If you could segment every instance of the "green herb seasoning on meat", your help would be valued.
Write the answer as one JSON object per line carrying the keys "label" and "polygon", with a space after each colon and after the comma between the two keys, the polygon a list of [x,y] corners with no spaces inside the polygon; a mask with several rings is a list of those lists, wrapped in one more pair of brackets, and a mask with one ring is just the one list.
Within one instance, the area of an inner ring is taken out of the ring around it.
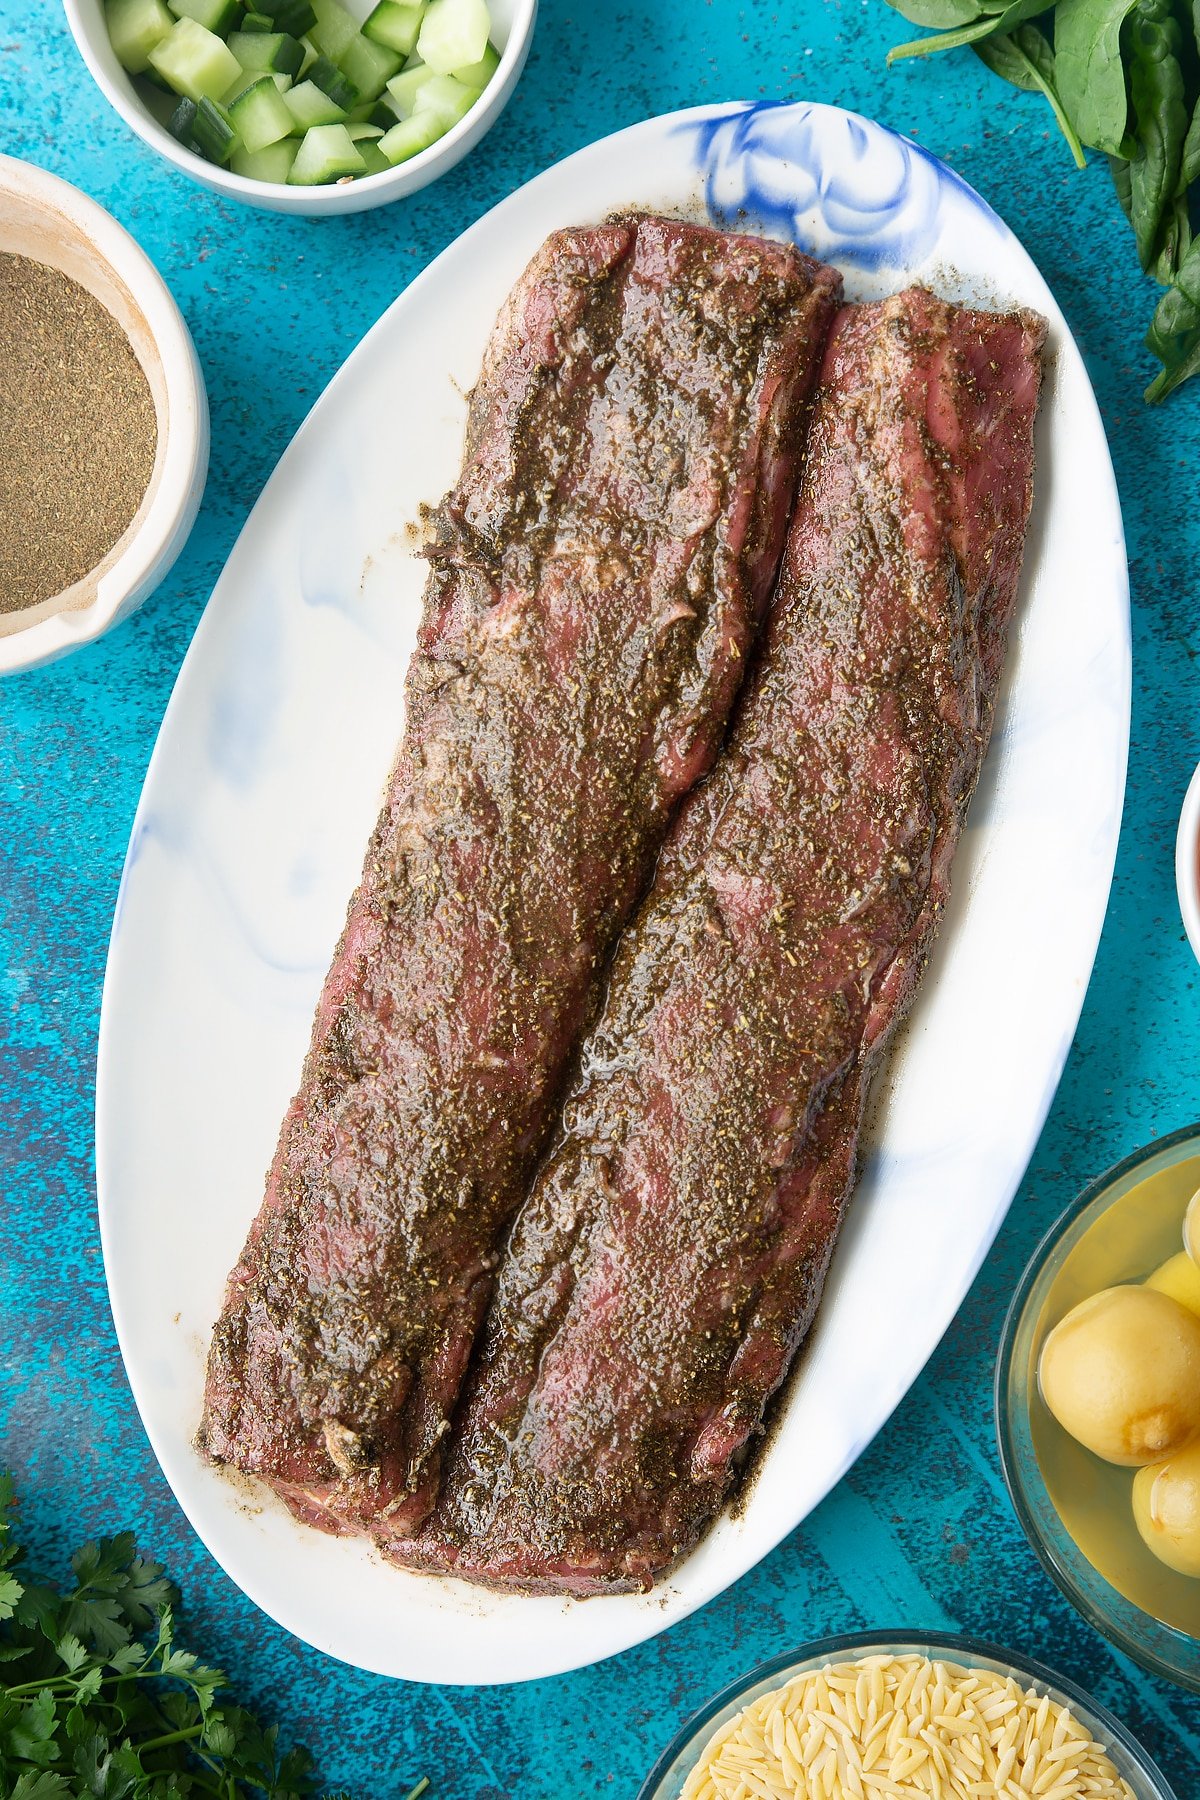
{"label": "green herb seasoning on meat", "polygon": [[0,615],[11,614],[53,599],[93,570],[120,539],[137,512],[150,481],[157,447],[156,411],[148,382],[129,340],[103,303],[63,272],[23,256],[0,253],[0,520]]}

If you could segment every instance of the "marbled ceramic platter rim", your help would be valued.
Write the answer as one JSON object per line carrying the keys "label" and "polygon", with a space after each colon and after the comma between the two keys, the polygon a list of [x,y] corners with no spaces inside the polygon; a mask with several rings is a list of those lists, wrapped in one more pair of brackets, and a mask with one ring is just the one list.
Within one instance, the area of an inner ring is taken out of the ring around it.
{"label": "marbled ceramic platter rim", "polygon": [[[295,1635],[354,1665],[407,1679],[478,1684],[542,1677],[605,1658],[659,1632],[740,1578],[806,1516],[861,1453],[915,1379],[965,1295],[1017,1188],[1054,1093],[1077,1021],[1101,929],[1119,831],[1129,730],[1129,593],[1119,505],[1103,430],[1078,349],[1033,262],[992,210],[936,158],[885,128],[831,107],[705,107],[646,122],[585,149],[529,183],[466,232],[401,295],[342,368],[280,462],[231,554],[182,668],[146,780],[118,901],[101,1022],[97,1146],[101,1228],[113,1310],[131,1384],[152,1444],[181,1506],[217,1560],[257,1604]],[[548,231],[630,207],[651,207],[790,237],[845,269],[850,297],[875,297],[919,276],[950,298],[1038,307],[1050,320],[1050,360],[1039,432],[1039,471],[1022,604],[990,753],[957,860],[955,896],[865,1150],[863,1175],[818,1324],[743,1503],[653,1594],[575,1601],[496,1594],[390,1568],[364,1543],[324,1537],[295,1523],[272,1497],[203,1466],[194,1450],[204,1350],[228,1271],[258,1204],[280,1117],[295,1086],[316,1000],[402,725],[399,697],[423,587],[410,526],[456,475],[468,390],[500,301]]]}

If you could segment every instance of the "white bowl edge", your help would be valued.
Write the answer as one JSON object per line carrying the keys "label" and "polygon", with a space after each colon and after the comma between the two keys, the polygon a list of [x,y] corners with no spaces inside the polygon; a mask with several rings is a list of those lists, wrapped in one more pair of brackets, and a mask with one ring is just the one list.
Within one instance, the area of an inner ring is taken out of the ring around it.
{"label": "white bowl edge", "polygon": [[1189,943],[1196,958],[1200,961],[1200,765],[1198,765],[1189,783],[1182,806],[1176,838],[1175,855],[1175,875],[1177,895],[1183,922]]}

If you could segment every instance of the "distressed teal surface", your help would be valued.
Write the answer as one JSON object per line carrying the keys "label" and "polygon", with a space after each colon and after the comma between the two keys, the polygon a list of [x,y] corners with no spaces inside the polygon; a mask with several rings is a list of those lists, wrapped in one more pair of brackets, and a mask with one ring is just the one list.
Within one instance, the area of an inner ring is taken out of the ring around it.
{"label": "distressed teal surface", "polygon": [[[1122,1714],[1156,1754],[1184,1800],[1200,1796],[1200,1705],[1135,1671],[1069,1611],[1021,1538],[1001,1485],[991,1425],[991,1363],[1003,1308],[1034,1240],[1090,1176],[1135,1146],[1200,1115],[1197,971],[1179,925],[1172,883],[1172,836],[1185,785],[1200,752],[1200,630],[1194,572],[1200,557],[1200,382],[1156,413],[1139,399],[1151,367],[1138,341],[1152,302],[1102,166],[1078,177],[1039,100],[1004,88],[969,54],[887,72],[883,50],[906,28],[881,2],[735,6],[731,0],[648,0],[642,7],[546,0],[529,68],[509,110],[479,151],[436,187],[384,210],[338,221],[288,220],[226,203],[190,183],[129,133],[91,85],[53,0],[0,0],[0,147],[75,180],[133,231],[166,276],[195,335],[212,403],[213,461],[205,503],[187,552],[144,612],[100,645],[45,671],[0,682],[0,1386],[3,1451],[24,1493],[25,1536],[49,1573],[84,1534],[130,1525],[184,1582],[186,1634],[229,1669],[241,1692],[315,1747],[325,1776],[367,1800],[390,1800],[427,1770],[440,1800],[632,1795],[660,1746],[696,1704],[758,1660],[832,1630],[877,1626],[964,1627],[1055,1662]],[[274,462],[327,380],[401,287],[482,211],[553,160],[642,116],[704,100],[765,96],[840,101],[913,135],[945,157],[1005,215],[1042,267],[1078,336],[1100,397],[1126,512],[1134,598],[1135,696],[1130,785],[1113,901],[1077,1041],[1043,1138],[999,1242],[930,1368],[854,1472],[806,1524],[737,1587],[665,1636],[597,1668],[532,1686],[484,1691],[411,1687],[358,1674],[309,1650],[261,1616],[213,1564],[174,1504],[140,1430],[111,1329],[95,1221],[92,1152],[94,1047],[108,927],[136,798],[175,672],[225,555]]]}

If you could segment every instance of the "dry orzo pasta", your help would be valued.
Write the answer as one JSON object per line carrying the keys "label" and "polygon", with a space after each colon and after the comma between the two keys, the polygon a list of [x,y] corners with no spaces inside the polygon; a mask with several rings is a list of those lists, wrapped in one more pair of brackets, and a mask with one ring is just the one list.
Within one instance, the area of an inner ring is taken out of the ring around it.
{"label": "dry orzo pasta", "polygon": [[1106,1752],[1065,1706],[1008,1676],[911,1655],[876,1655],[801,1674],[752,1703],[714,1734],[683,1788],[682,1800],[1137,1800]]}

